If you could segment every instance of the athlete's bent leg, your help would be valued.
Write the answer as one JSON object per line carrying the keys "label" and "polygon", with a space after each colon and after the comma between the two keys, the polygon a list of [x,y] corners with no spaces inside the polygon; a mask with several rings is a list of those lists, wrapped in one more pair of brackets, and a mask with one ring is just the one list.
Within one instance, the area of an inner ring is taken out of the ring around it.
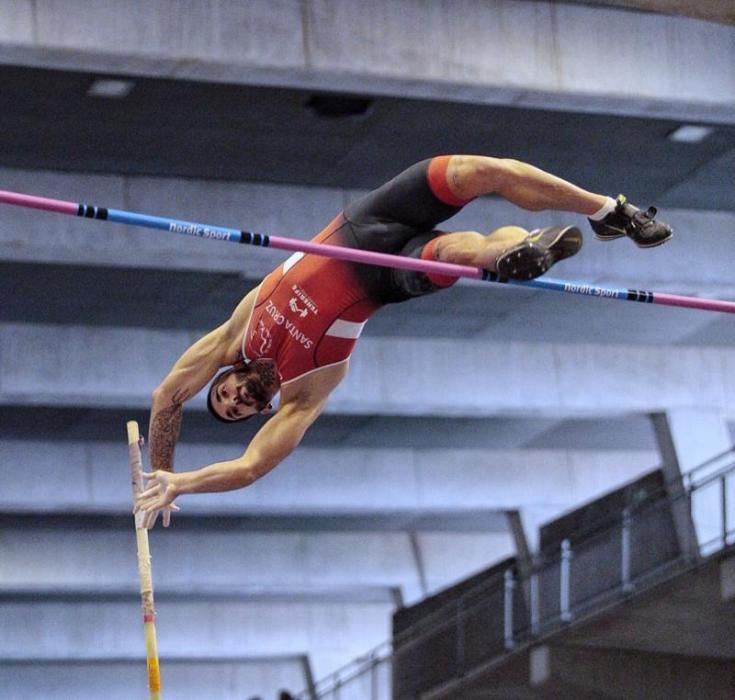
{"label": "athlete's bent leg", "polygon": [[533,211],[556,210],[572,212],[588,216],[594,215],[608,202],[608,197],[588,191],[534,166],[517,160],[479,156],[458,156],[451,157],[447,170],[447,180],[450,188],[455,195],[467,198],[494,193],[522,208]]}
{"label": "athlete's bent leg", "polygon": [[528,280],[540,276],[556,263],[576,254],[582,246],[582,235],[578,228],[571,226],[557,226],[535,230],[529,233],[520,227],[505,226],[486,236],[473,232],[460,232],[444,235],[432,241],[423,248],[422,257],[431,257],[436,260],[479,267],[490,270],[501,276],[522,280]]}
{"label": "athlete's bent leg", "polygon": [[644,212],[632,205],[622,194],[615,200],[607,196],[591,192],[527,163],[515,160],[480,156],[454,155],[447,165],[447,185],[454,196],[468,199],[485,194],[497,194],[519,207],[533,211],[552,210],[571,212],[587,216],[597,238],[606,241],[625,236],[629,237],[640,247],[653,247],[668,241],[672,235],[671,226],[655,220],[656,210],[653,206]]}
{"label": "athlete's bent leg", "polygon": [[449,233],[436,238],[433,248],[433,259],[440,261],[476,267],[496,271],[496,259],[506,251],[524,241],[529,236],[528,231],[520,227],[512,226],[506,226],[495,230],[490,235],[485,235],[475,232],[461,232]]}

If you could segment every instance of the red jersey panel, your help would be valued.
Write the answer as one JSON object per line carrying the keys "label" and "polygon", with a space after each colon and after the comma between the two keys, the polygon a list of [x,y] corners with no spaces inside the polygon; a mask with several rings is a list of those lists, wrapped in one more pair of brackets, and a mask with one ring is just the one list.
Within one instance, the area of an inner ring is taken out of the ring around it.
{"label": "red jersey panel", "polygon": [[[380,305],[367,297],[353,263],[308,254],[296,253],[266,277],[260,286],[253,311],[243,338],[243,354],[246,359],[271,358],[277,362],[282,383],[286,383],[318,368],[344,361],[349,357],[366,321]],[[342,228],[347,223],[341,214],[312,240],[336,245],[346,245]]]}

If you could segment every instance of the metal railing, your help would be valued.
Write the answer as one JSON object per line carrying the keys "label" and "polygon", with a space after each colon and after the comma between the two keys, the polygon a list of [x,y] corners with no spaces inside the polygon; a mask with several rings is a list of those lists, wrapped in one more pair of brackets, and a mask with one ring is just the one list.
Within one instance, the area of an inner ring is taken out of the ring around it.
{"label": "metal railing", "polygon": [[[684,474],[680,488],[669,488],[676,496],[662,491],[658,497],[627,505],[603,528],[576,533],[562,540],[556,551],[536,555],[529,575],[523,578],[513,565],[458,596],[379,647],[296,696],[296,700],[400,700],[417,697],[435,687],[462,677],[471,669],[569,624],[580,616],[628,596],[696,564],[700,556],[709,556],[735,541],[735,453],[730,449]],[[699,547],[694,555],[681,549],[676,529],[674,508],[685,506],[691,518]]]}
{"label": "metal railing", "polygon": [[392,697],[391,685],[392,681],[391,671],[392,665],[392,642],[386,642],[368,653],[316,683],[309,689],[294,696],[294,700],[314,700],[319,699],[340,700],[385,700]]}

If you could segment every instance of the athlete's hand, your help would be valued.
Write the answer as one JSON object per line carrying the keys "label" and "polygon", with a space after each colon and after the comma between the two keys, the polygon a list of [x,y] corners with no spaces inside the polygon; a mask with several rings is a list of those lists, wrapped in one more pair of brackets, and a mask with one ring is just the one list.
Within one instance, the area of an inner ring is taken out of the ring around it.
{"label": "athlete's hand", "polygon": [[148,485],[135,499],[134,513],[143,513],[143,525],[147,530],[155,526],[159,513],[162,513],[163,526],[167,528],[170,524],[171,513],[180,509],[173,501],[178,494],[175,483],[176,479],[176,474],[162,470],[158,470],[151,473],[142,472],[143,479],[148,481]]}

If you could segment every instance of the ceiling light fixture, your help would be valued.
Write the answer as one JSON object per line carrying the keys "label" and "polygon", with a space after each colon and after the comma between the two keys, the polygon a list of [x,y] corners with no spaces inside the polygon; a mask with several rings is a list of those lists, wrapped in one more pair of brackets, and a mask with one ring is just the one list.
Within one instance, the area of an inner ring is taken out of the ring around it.
{"label": "ceiling light fixture", "polygon": [[668,134],[668,139],[672,141],[683,143],[698,143],[702,141],[714,131],[713,127],[687,124],[677,128]]}
{"label": "ceiling light fixture", "polygon": [[122,99],[128,96],[136,84],[133,80],[118,79],[98,78],[93,81],[87,92],[87,96],[111,99]]}
{"label": "ceiling light fixture", "polygon": [[327,119],[345,119],[362,117],[368,114],[374,102],[370,98],[358,96],[337,94],[314,94],[305,102],[305,106],[319,117]]}

